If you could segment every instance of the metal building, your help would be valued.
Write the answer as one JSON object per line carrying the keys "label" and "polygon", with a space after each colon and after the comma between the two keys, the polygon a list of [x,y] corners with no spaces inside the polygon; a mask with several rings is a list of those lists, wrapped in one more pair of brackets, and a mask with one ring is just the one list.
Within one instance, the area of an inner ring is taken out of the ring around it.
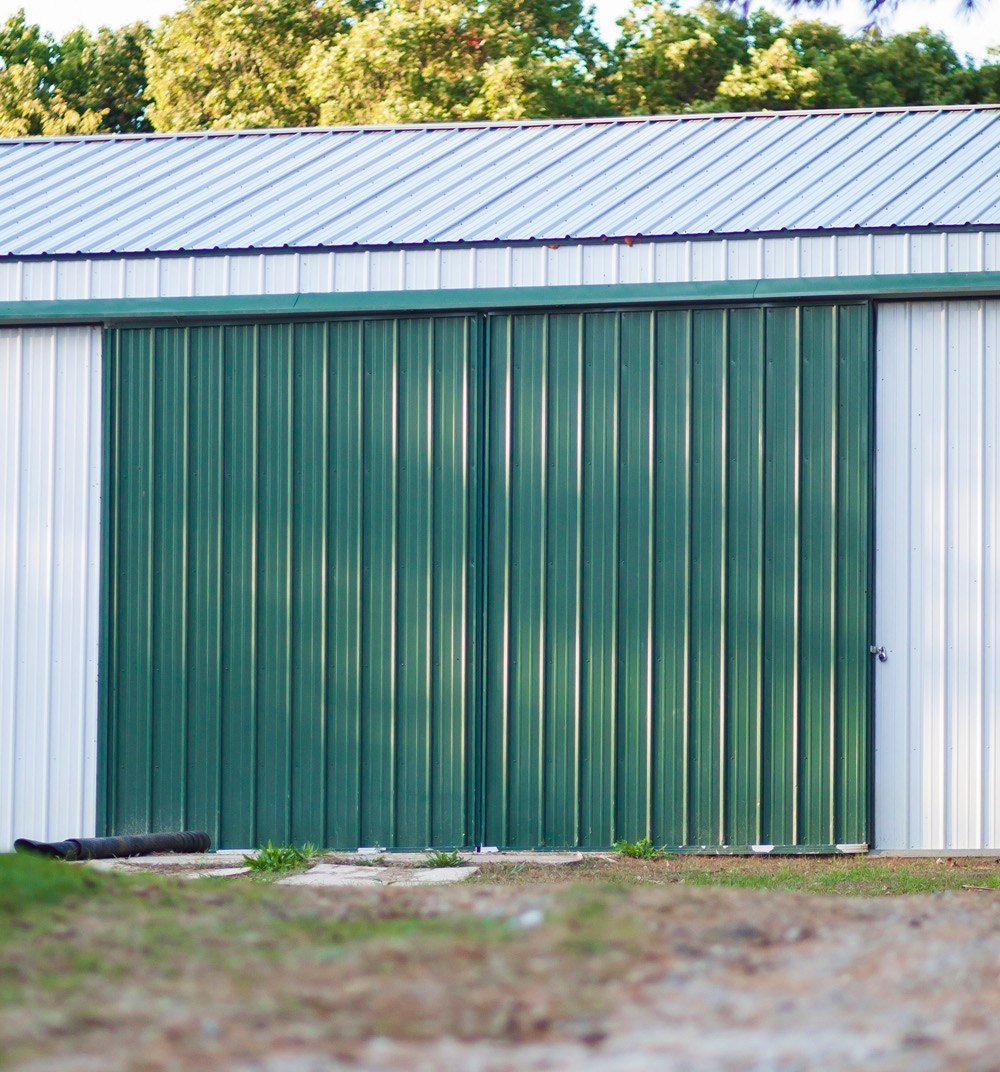
{"label": "metal building", "polygon": [[1000,109],[975,107],[0,141],[0,849],[15,838],[203,826],[221,846],[306,839],[323,845],[593,847],[644,836],[677,849],[818,850],[849,846],[946,851],[1000,850],[1000,472]]}

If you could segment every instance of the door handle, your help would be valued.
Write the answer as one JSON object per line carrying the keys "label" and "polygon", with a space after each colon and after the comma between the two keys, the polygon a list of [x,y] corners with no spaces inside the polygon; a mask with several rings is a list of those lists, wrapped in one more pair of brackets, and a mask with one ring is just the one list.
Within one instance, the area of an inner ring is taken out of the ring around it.
{"label": "door handle", "polygon": [[877,656],[879,662],[884,663],[887,661],[888,656],[884,646],[879,646],[871,645],[869,649],[870,654]]}

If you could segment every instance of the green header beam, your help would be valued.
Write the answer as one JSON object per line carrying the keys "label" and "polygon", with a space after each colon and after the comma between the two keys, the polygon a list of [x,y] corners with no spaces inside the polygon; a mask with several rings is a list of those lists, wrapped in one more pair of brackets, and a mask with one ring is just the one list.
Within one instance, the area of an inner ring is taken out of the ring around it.
{"label": "green header beam", "polygon": [[807,301],[954,299],[1000,296],[1000,272],[964,272],[827,277],[823,278],[744,280],[687,283],[626,284],[364,292],[360,293],[256,295],[0,302],[0,324],[104,323],[109,325],[149,321],[243,320],[264,317],[316,317],[444,312],[456,312],[675,304],[752,303]]}

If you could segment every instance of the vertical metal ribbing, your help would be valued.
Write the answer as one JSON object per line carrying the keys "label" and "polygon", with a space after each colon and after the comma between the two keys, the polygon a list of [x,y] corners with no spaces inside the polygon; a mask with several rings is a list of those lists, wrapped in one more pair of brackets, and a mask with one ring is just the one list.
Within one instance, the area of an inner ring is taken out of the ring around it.
{"label": "vertical metal ribbing", "polygon": [[654,614],[656,565],[655,544],[656,471],[655,441],[656,433],[657,363],[658,338],[656,314],[650,310],[648,314],[649,330],[649,344],[646,358],[649,370],[648,385],[649,392],[646,429],[646,468],[648,479],[646,511],[647,516],[646,545],[647,576],[646,581],[646,618],[644,632],[646,640],[645,681],[645,837],[651,837],[653,832],[654,756],[654,713],[653,662],[656,639]]}
{"label": "vertical metal ribbing", "polygon": [[107,351],[103,356],[104,366],[102,380],[104,398],[99,412],[103,427],[102,489],[101,518],[102,529],[100,575],[100,618],[98,752],[98,793],[96,831],[98,835],[106,835],[117,826],[118,770],[118,680],[120,652],[118,648],[119,590],[118,490],[120,486],[119,471],[121,416],[119,407],[121,330],[110,330],[105,333]]}
{"label": "vertical metal ribbing", "polygon": [[181,676],[184,699],[182,715],[182,726],[179,740],[181,751],[179,766],[183,782],[180,797],[184,828],[189,826],[190,791],[189,757],[191,752],[189,700],[190,680],[189,676],[191,623],[190,618],[191,559],[190,554],[191,439],[192,408],[190,402],[191,350],[191,327],[183,331],[181,352],[182,374],[182,390],[181,403],[184,432],[183,437],[181,467],[183,478],[181,520],[181,635],[180,642]]}
{"label": "vertical metal ribbing", "polygon": [[764,443],[768,420],[766,385],[767,325],[766,317],[761,310],[760,329],[757,342],[760,354],[760,380],[758,386],[760,394],[760,411],[757,433],[758,478],[756,491],[760,505],[757,539],[759,567],[756,588],[756,601],[761,640],[757,647],[755,670],[756,692],[755,717],[755,755],[754,759],[756,775],[753,790],[755,796],[754,817],[754,843],[761,844],[763,837],[763,781],[764,759],[763,725],[764,659],[763,632],[765,620],[766,565],[764,556],[766,515],[766,472]]}
{"label": "vertical metal ribbing", "polygon": [[226,422],[225,401],[225,329],[219,329],[217,336],[218,342],[217,362],[218,394],[216,421],[217,453],[214,461],[216,474],[217,497],[215,505],[215,547],[216,555],[214,563],[216,620],[214,630],[214,641],[217,660],[216,675],[216,721],[214,745],[217,752],[215,794],[214,843],[218,846],[221,842],[222,793],[224,760],[223,747],[224,689],[223,682],[223,594],[224,590],[223,551],[225,536],[224,487],[226,468],[225,433]]}
{"label": "vertical metal ribbing", "polygon": [[506,528],[503,566],[504,604],[502,633],[503,641],[502,667],[503,681],[503,693],[501,709],[502,735],[502,845],[508,845],[510,840],[510,748],[511,644],[511,605],[512,595],[510,569],[510,552],[513,536],[514,520],[511,465],[513,440],[513,320],[508,320],[504,361],[505,388],[504,403],[506,411],[503,459],[504,469],[504,515]]}
{"label": "vertical metal ribbing", "polygon": [[365,388],[367,365],[365,341],[367,321],[362,320],[358,322],[357,379],[357,407],[358,421],[356,455],[360,470],[360,478],[357,482],[357,511],[359,531],[354,564],[357,643],[355,664],[353,668],[356,685],[357,706],[354,712],[355,765],[354,782],[357,791],[355,844],[362,845],[365,819],[365,798],[362,788],[365,724],[366,696],[365,673],[368,656],[366,640],[367,629],[365,572],[367,568],[365,552],[370,533],[370,521],[368,515],[368,497],[365,492],[369,467],[365,453],[366,411],[368,402]]}
{"label": "vertical metal ribbing", "polygon": [[839,496],[842,477],[838,463],[839,441],[839,415],[840,307],[834,306],[832,312],[832,331],[831,352],[832,372],[830,384],[831,397],[829,403],[831,412],[830,427],[829,461],[831,477],[830,496],[831,526],[829,594],[831,609],[828,641],[831,661],[830,687],[828,701],[828,731],[827,777],[829,782],[828,799],[828,843],[837,843],[836,816],[838,797],[838,786],[836,756],[837,732],[837,702],[839,685],[838,664],[838,633],[841,618],[838,595]]}
{"label": "vertical metal ribbing", "polygon": [[720,431],[721,494],[720,515],[722,521],[720,529],[719,626],[719,658],[718,761],[718,844],[726,844],[726,754],[727,676],[727,646],[726,611],[728,580],[726,567],[729,538],[727,519],[729,471],[728,448],[730,415],[729,410],[729,356],[731,319],[731,310],[725,310],[722,320],[721,357],[722,361]]}
{"label": "vertical metal ribbing", "polygon": [[323,700],[318,730],[318,751],[323,763],[319,784],[321,809],[319,823],[324,848],[330,844],[328,823],[329,807],[329,766],[325,761],[329,746],[327,698],[329,678],[328,651],[328,603],[330,562],[328,525],[331,475],[329,461],[330,395],[330,330],[324,325],[321,335],[321,375],[322,395],[320,405],[320,461],[322,470],[320,512],[320,593],[319,602],[320,636],[319,652],[321,680],[318,694]]}
{"label": "vertical metal ribbing", "polygon": [[577,317],[576,425],[577,429],[575,448],[576,467],[575,472],[576,520],[574,573],[575,577],[575,599],[573,615],[574,631],[573,722],[574,753],[573,758],[573,844],[578,847],[582,841],[581,816],[581,731],[582,676],[583,554],[584,487],[583,478],[584,434],[584,385],[585,317],[581,312]]}
{"label": "vertical metal ribbing", "polygon": [[803,398],[802,353],[802,310],[796,307],[794,315],[794,348],[796,371],[795,415],[794,438],[794,526],[793,585],[794,597],[792,712],[791,770],[792,778],[790,798],[792,811],[791,820],[791,844],[799,845],[800,676],[801,634],[800,630],[801,610],[801,496],[802,446],[801,437]]}
{"label": "vertical metal ribbing", "polygon": [[[477,339],[477,404],[479,408],[479,448],[478,483],[475,505],[480,521],[478,556],[479,578],[478,598],[475,605],[476,617],[479,687],[475,712],[477,756],[472,768],[476,774],[473,843],[477,848],[485,843],[487,824],[487,751],[491,744],[488,732],[487,710],[488,694],[488,654],[489,572],[490,484],[493,426],[491,407],[492,347],[491,331],[492,319],[488,314],[483,314]],[[476,450],[476,444],[470,444],[469,450]]]}
{"label": "vertical metal ribbing", "polygon": [[618,610],[620,581],[619,568],[620,523],[621,509],[620,495],[621,483],[620,467],[621,461],[621,408],[622,314],[614,313],[614,369],[613,430],[612,435],[613,455],[610,467],[613,481],[613,512],[611,561],[614,565],[610,614],[611,623],[610,681],[609,694],[612,699],[611,724],[609,736],[610,768],[611,772],[609,809],[611,818],[611,842],[619,838],[619,820],[617,809],[619,774],[618,723],[619,653]]}
{"label": "vertical metal ribbing", "polygon": [[435,491],[436,448],[435,423],[435,384],[436,320],[429,320],[426,325],[427,335],[427,352],[425,414],[426,433],[425,448],[426,453],[425,486],[429,489],[430,500],[426,514],[424,538],[426,543],[425,576],[426,607],[424,613],[424,627],[426,639],[424,663],[425,698],[426,710],[424,732],[423,776],[425,789],[425,840],[428,845],[434,844],[435,818],[434,814],[433,767],[434,716],[435,704],[434,669],[439,657],[439,644],[433,624],[436,601],[435,572],[435,545],[436,515],[441,506]]}
{"label": "vertical metal ribbing", "polygon": [[149,668],[150,680],[147,690],[144,716],[145,722],[145,738],[147,745],[146,798],[144,802],[146,829],[153,829],[152,800],[153,771],[156,759],[153,747],[153,700],[156,677],[153,665],[154,638],[152,581],[155,556],[155,514],[156,492],[154,451],[155,377],[155,335],[150,331],[147,342],[148,386],[146,425],[144,432],[148,469],[147,476],[146,531],[149,535],[147,543],[147,559],[145,565],[145,620],[148,629],[145,646],[145,665]]}
{"label": "vertical metal ribbing", "polygon": [[686,386],[685,397],[685,444],[684,467],[685,474],[684,495],[686,514],[686,531],[684,597],[683,705],[683,794],[682,815],[683,845],[691,844],[691,675],[692,593],[693,576],[692,561],[693,537],[693,513],[692,504],[693,430],[695,401],[693,383],[694,335],[694,317],[689,309],[686,313],[685,352]]}
{"label": "vertical metal ribbing", "polygon": [[388,830],[392,846],[398,843],[396,817],[398,692],[399,612],[399,520],[400,466],[399,443],[400,322],[396,318],[392,323],[390,348],[391,360],[391,411],[390,416],[391,436],[392,472],[391,554],[389,603],[391,619],[389,632],[391,648],[388,664],[389,673],[390,717],[388,749]]}
{"label": "vertical metal ribbing", "polygon": [[542,320],[541,338],[542,342],[539,411],[540,419],[539,438],[540,520],[539,537],[541,545],[539,555],[540,570],[539,577],[538,678],[537,769],[537,846],[546,844],[545,818],[546,814],[546,728],[547,716],[546,691],[547,674],[546,655],[546,634],[548,622],[548,480],[548,430],[549,360],[551,320],[547,314]]}
{"label": "vertical metal ribbing", "polygon": [[258,698],[259,694],[258,639],[259,632],[257,586],[260,487],[259,442],[260,422],[259,399],[260,361],[260,327],[255,325],[252,330],[252,338],[250,360],[252,382],[251,387],[251,401],[252,423],[250,454],[252,460],[251,485],[252,489],[250,550],[249,559],[250,575],[253,579],[250,600],[250,619],[252,623],[250,641],[249,664],[252,677],[251,694],[250,763],[252,831],[252,842],[255,846],[259,841],[259,829],[257,801],[259,794],[258,764],[259,746],[258,736],[259,728]]}

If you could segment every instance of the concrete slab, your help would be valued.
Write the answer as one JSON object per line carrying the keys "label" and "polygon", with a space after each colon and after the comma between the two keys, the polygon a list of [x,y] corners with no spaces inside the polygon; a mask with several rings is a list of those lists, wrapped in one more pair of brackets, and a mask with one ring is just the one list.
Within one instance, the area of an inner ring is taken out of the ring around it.
{"label": "concrete slab", "polygon": [[228,867],[180,873],[180,877],[189,878],[229,878],[242,876],[250,873],[250,869],[246,867]]}
{"label": "concrete slab", "polygon": [[242,865],[243,857],[250,854],[251,850],[223,850],[213,853],[170,853],[142,856],[125,857],[120,861],[130,866],[153,870],[160,868],[175,868],[179,866],[189,866],[201,868],[229,867]]}
{"label": "concrete slab", "polygon": [[[583,862],[584,854],[580,852],[549,852],[511,851],[491,853],[460,852],[459,856],[464,864],[476,866],[529,864],[533,866],[564,866]],[[377,857],[381,864],[389,866],[421,866],[426,864],[427,852],[402,852],[386,851],[375,853],[367,851],[362,853],[329,853],[336,861],[345,863],[351,859]]]}
{"label": "concrete slab", "polygon": [[354,887],[443,885],[464,881],[480,870],[473,866],[426,869],[410,867],[370,866],[356,866],[320,863],[306,872],[278,880],[275,885],[313,887]]}

